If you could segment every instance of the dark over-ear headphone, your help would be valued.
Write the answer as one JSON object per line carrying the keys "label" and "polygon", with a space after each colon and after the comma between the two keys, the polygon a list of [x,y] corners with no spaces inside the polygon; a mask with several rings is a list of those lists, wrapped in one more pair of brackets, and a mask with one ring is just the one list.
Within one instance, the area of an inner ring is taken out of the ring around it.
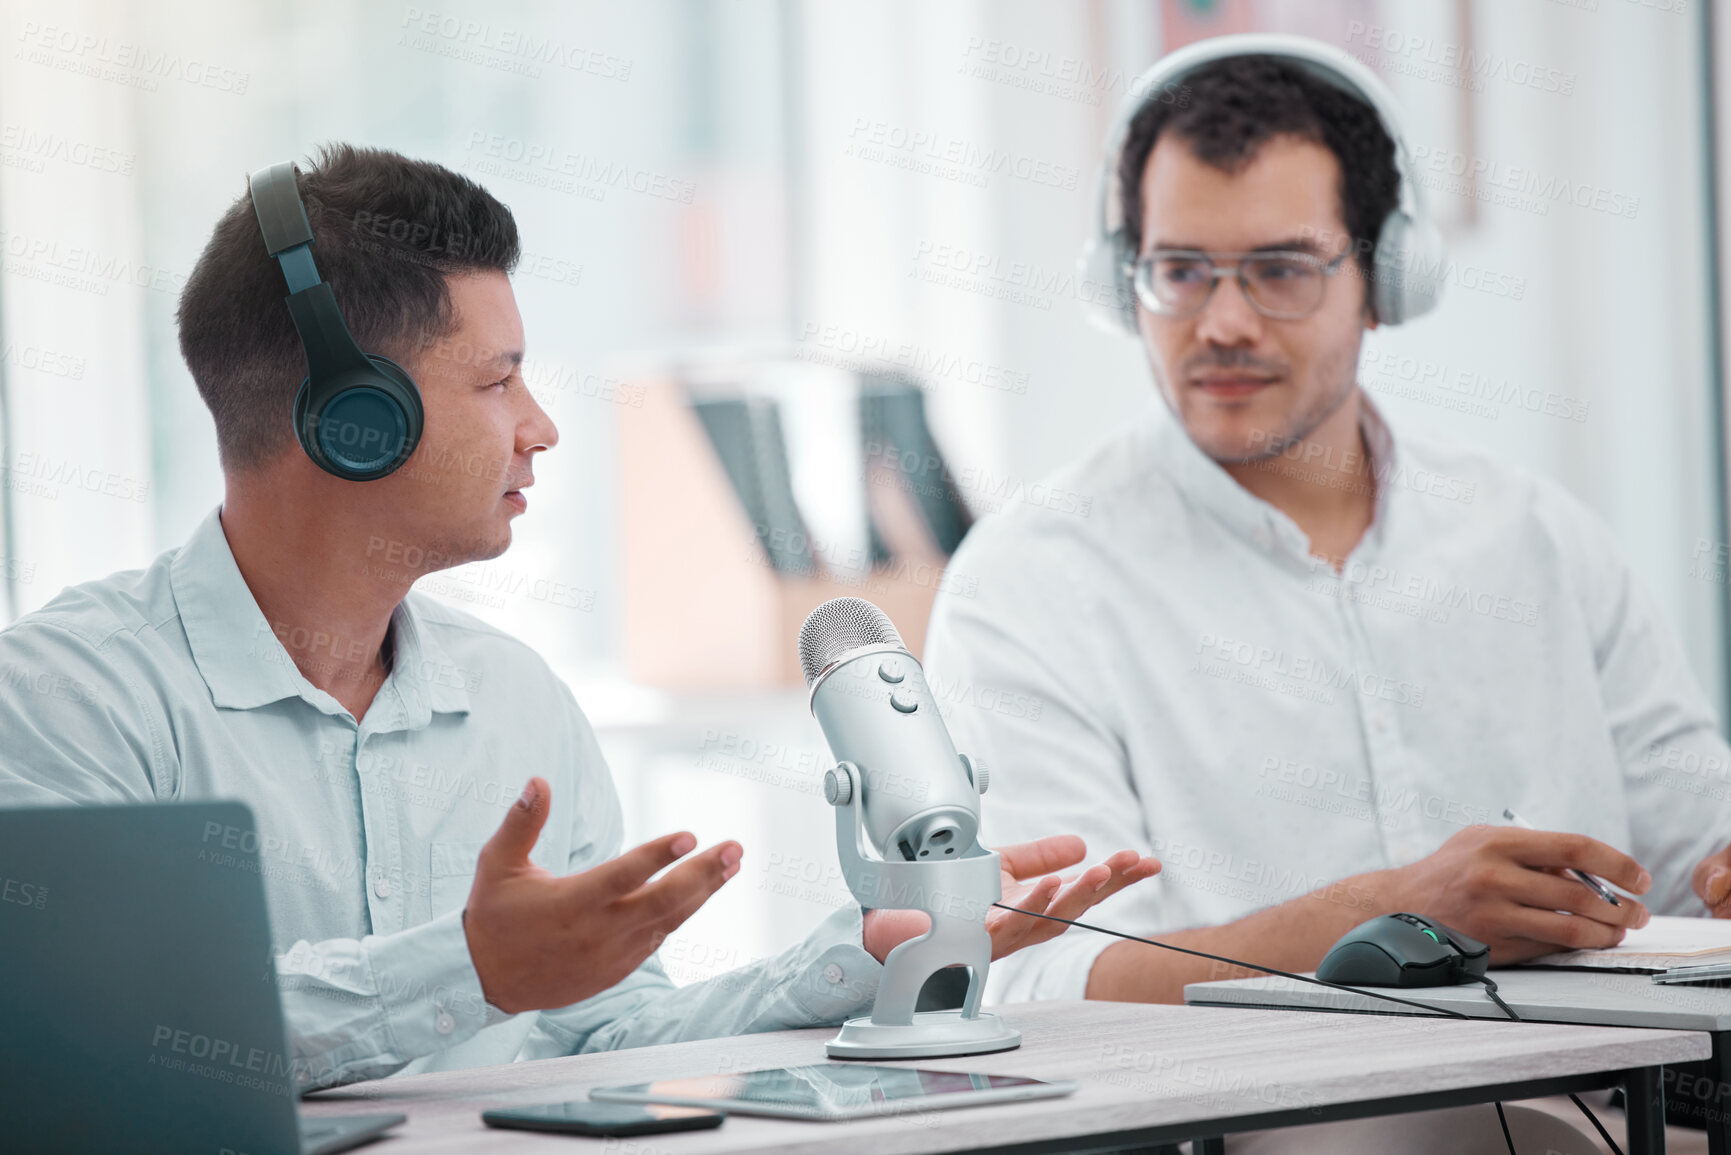
{"label": "dark over-ear headphone", "polygon": [[361,351],[347,328],[328,283],[321,280],[310,253],[313,233],[297,187],[293,162],[284,162],[254,172],[249,179],[250,196],[270,255],[279,261],[289,289],[286,302],[306,355],[307,375],[295,396],[292,417],[298,441],[314,463],[331,474],[352,482],[380,479],[397,470],[414,452],[423,431],[424,415],[420,392],[409,374],[390,359]]}

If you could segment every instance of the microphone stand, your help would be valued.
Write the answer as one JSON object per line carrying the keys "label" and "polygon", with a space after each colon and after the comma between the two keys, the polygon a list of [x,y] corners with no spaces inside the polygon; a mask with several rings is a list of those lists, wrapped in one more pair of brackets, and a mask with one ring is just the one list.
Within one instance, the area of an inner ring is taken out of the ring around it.
{"label": "microphone stand", "polygon": [[[887,956],[871,1017],[848,1020],[825,1048],[831,1058],[898,1059],[969,1055],[1010,1049],[1020,1045],[1021,1035],[996,1016],[979,1010],[991,954],[991,941],[984,924],[988,911],[1003,896],[999,855],[980,846],[977,839],[959,855],[925,862],[888,860],[874,847],[866,827],[862,791],[868,786],[858,766],[845,760],[825,774],[825,796],[835,809],[838,855],[845,880],[863,908],[923,910],[932,926],[925,935],[899,944]],[[917,998],[930,975],[952,965],[968,966],[970,980],[961,1010],[915,1012]],[[983,794],[982,777],[964,757],[970,781]]]}

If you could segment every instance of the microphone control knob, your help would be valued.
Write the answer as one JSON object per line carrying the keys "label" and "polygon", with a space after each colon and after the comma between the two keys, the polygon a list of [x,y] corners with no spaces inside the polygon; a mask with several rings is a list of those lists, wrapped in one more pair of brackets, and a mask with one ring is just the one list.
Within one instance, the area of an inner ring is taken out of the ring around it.
{"label": "microphone control knob", "polygon": [[959,756],[966,770],[979,795],[983,795],[987,792],[989,785],[989,773],[986,766],[975,763],[964,754]]}
{"label": "microphone control knob", "polygon": [[848,805],[852,799],[853,787],[851,775],[838,766],[827,770],[824,781],[824,793],[827,803],[838,807]]}

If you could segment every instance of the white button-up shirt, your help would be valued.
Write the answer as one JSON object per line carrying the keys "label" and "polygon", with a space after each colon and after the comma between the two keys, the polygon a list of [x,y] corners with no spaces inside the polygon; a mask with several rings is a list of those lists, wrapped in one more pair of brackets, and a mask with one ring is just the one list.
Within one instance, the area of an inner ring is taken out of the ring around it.
{"label": "white button-up shirt", "polygon": [[223,831],[212,838],[212,854],[256,844],[268,902],[278,977],[298,1080],[306,1089],[384,1075],[836,1022],[871,1005],[882,968],[860,945],[860,910],[849,905],[785,953],[708,981],[675,988],[653,957],[611,989],[563,1010],[509,1016],[485,1003],[460,920],[481,849],[534,773],[552,786],[552,809],[530,858],[555,873],[581,872],[619,854],[623,829],[617,795],[590,726],[567,688],[528,645],[413,592],[393,614],[393,668],[361,721],[303,677],[250,595],[214,511],[185,544],[148,567],[71,588],[0,634],[0,806],[236,799],[251,805],[258,831]]}
{"label": "white button-up shirt", "polygon": [[[983,841],[996,845],[1069,830],[1085,836],[1092,856],[1128,847],[1163,859],[1164,873],[1107,901],[1087,921],[1140,934],[1224,923],[1317,889],[1368,912],[1373,899],[1348,877],[1419,860],[1468,824],[1499,822],[1506,806],[1541,828],[1582,832],[1631,853],[1655,878],[1647,900],[1656,912],[1704,914],[1689,887],[1693,865],[1731,840],[1731,755],[1678,645],[1630,574],[1605,526],[1557,485],[1477,453],[1403,434],[1397,441],[1367,402],[1364,427],[1378,484],[1374,521],[1339,573],[1309,554],[1305,533],[1204,455],[1157,402],[1132,427],[1052,483],[1083,500],[989,517],[968,536],[952,564],[978,585],[939,596],[927,643],[927,672],[961,750],[987,762],[993,787],[983,800]],[[1077,930],[993,964],[989,996],[998,1001],[1081,997],[1095,957],[1116,939]],[[1281,457],[1273,468],[1307,469]]]}

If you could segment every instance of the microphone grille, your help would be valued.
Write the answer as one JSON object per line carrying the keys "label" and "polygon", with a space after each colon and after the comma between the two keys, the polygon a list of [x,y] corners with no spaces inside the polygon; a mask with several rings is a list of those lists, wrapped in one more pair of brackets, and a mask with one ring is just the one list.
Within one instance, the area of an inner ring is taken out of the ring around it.
{"label": "microphone grille", "polygon": [[903,642],[891,621],[877,606],[863,599],[843,596],[821,604],[808,615],[800,630],[798,642],[799,659],[806,682],[810,685],[827,669],[851,651],[870,646],[889,645],[901,647]]}

